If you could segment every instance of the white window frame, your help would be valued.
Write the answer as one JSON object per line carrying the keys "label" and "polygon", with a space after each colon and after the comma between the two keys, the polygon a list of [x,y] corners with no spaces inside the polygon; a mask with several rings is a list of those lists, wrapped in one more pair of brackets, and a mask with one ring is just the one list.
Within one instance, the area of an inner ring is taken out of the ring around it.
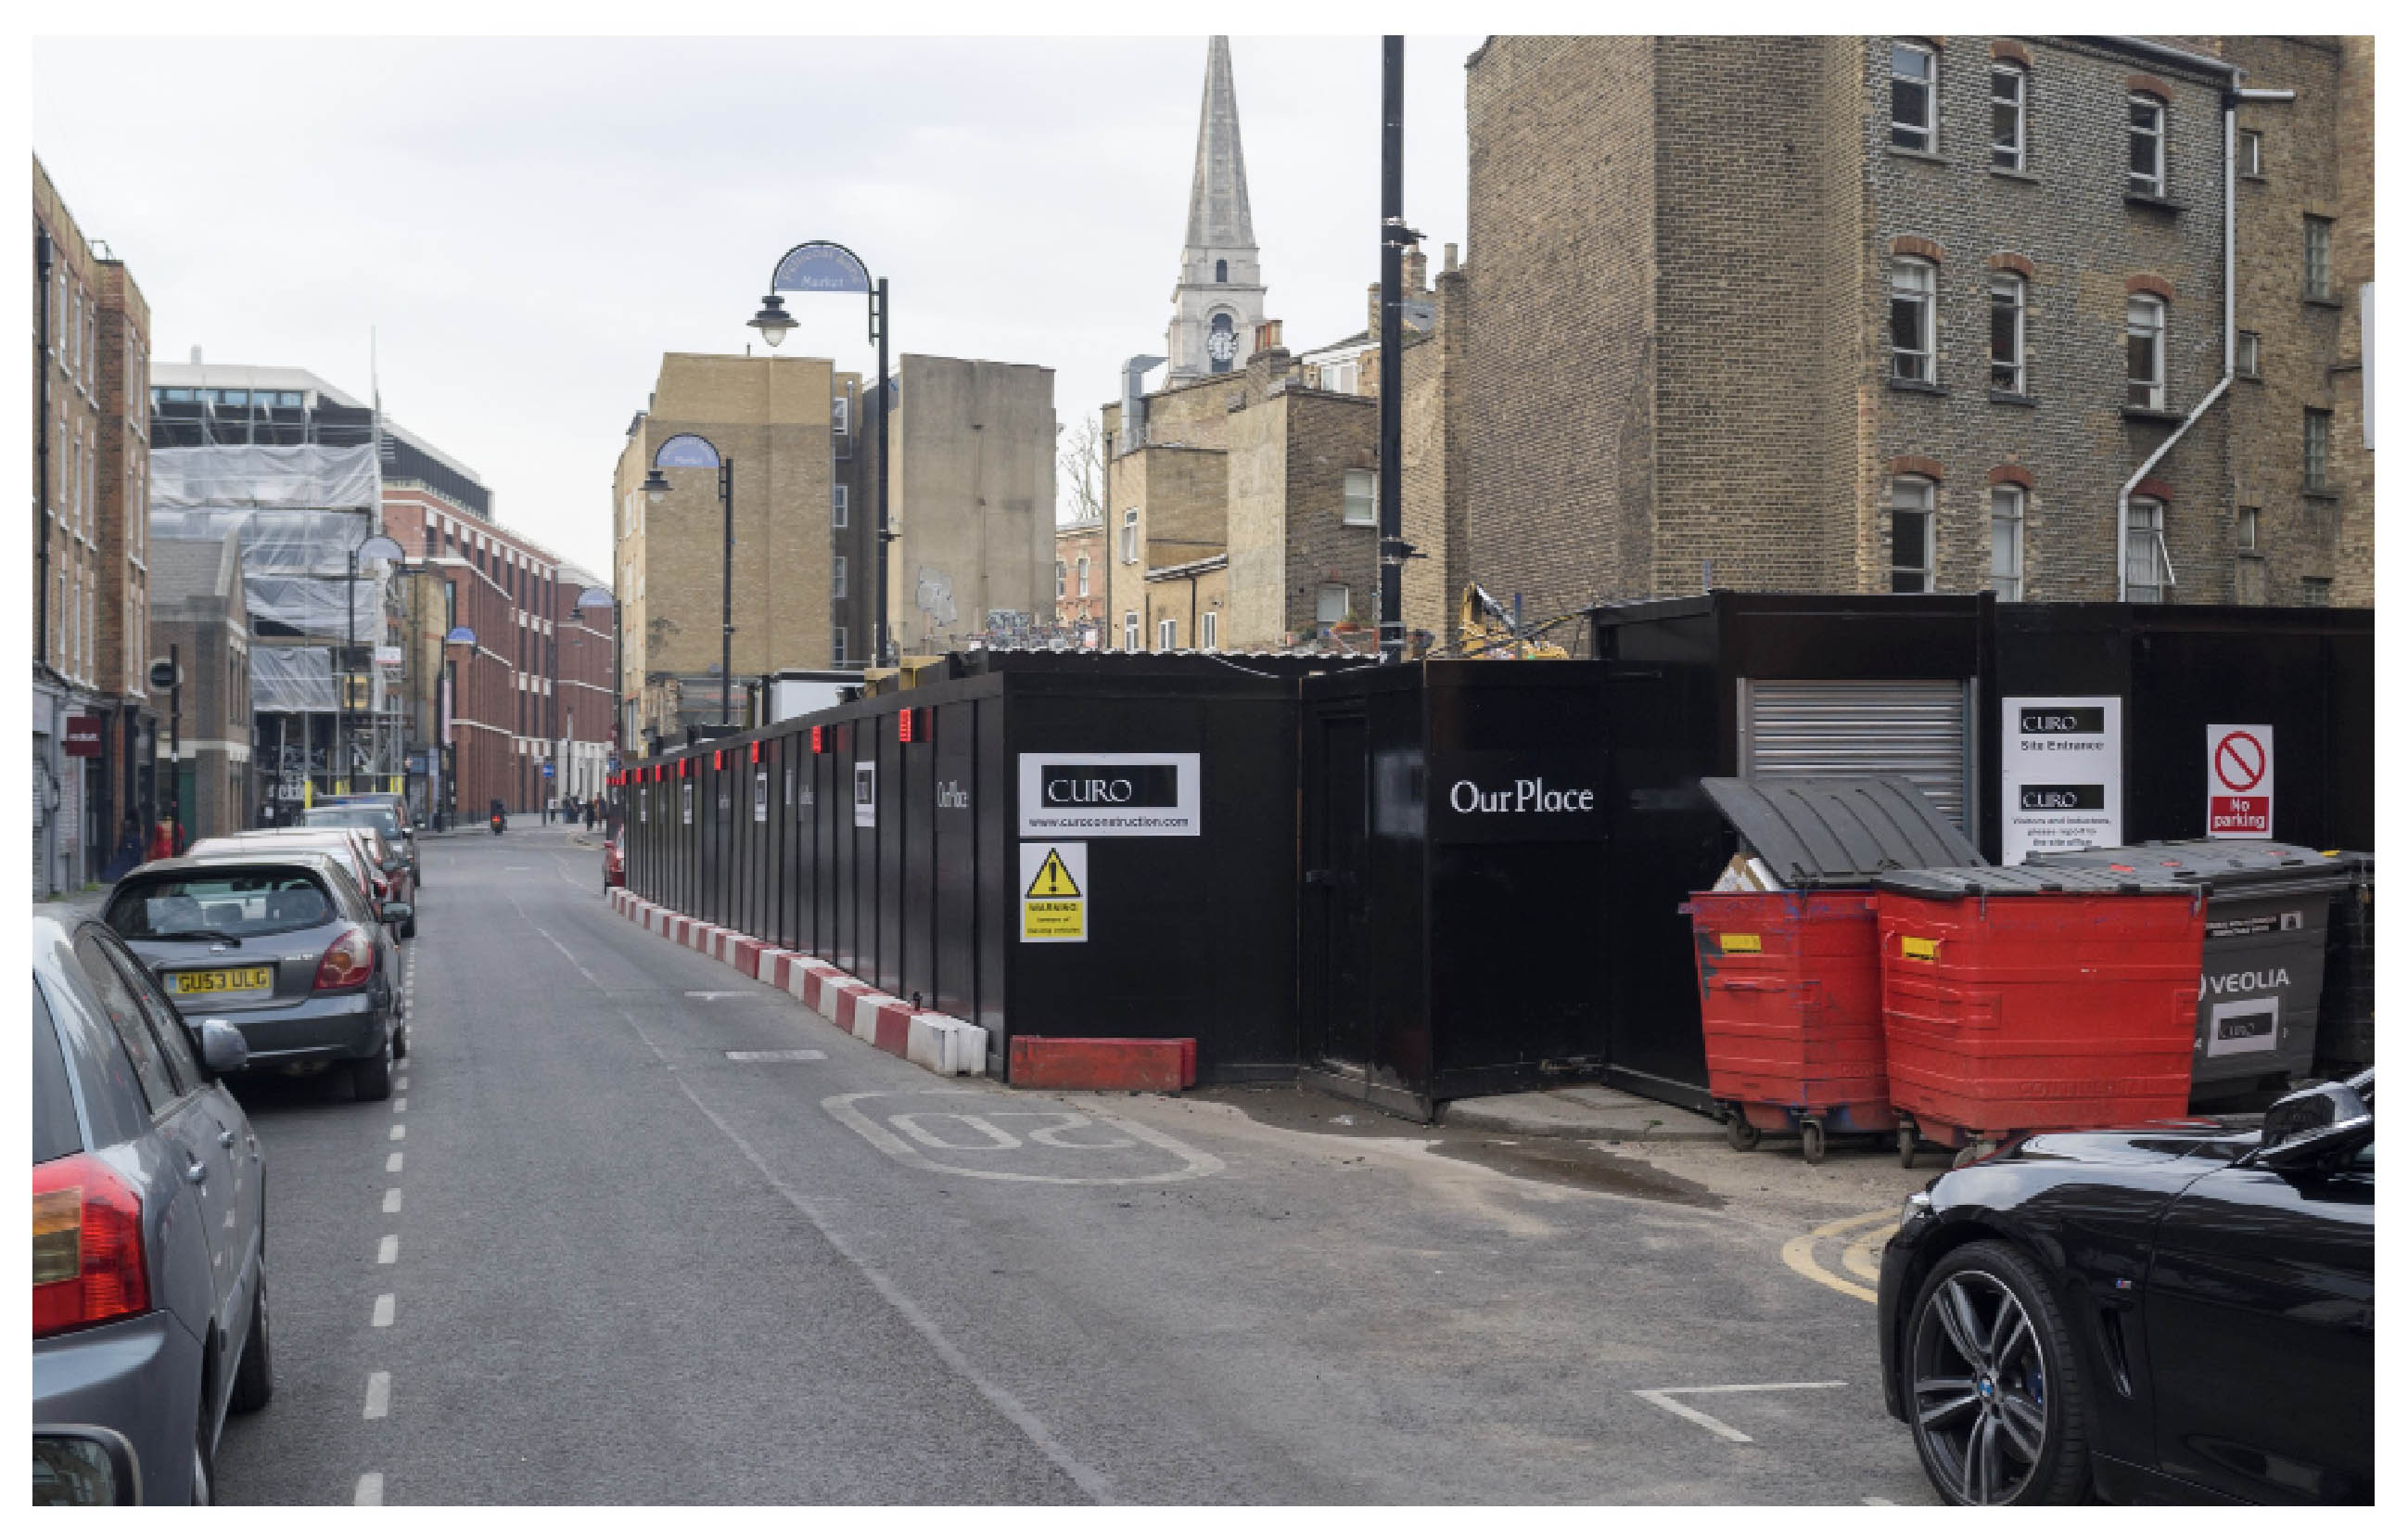
{"label": "white window frame", "polygon": [[1350,358],[1343,360],[1331,360],[1319,365],[1319,387],[1326,392],[1354,394],[1358,388],[1359,373],[1359,361]]}
{"label": "white window frame", "polygon": [[2242,552],[2257,552],[2261,509],[2255,507],[2244,507],[2237,509],[2235,526],[2235,549]]}
{"label": "white window frame", "polygon": [[2245,178],[2260,178],[2264,177],[2263,161],[2263,130],[2241,129],[2236,132],[2236,174]]}
{"label": "white window frame", "polygon": [[831,527],[838,529],[849,528],[849,486],[840,482],[832,484]]}
{"label": "white window frame", "polygon": [[[2028,394],[2026,364],[2027,349],[2027,305],[2029,286],[2020,273],[2010,270],[1993,271],[1990,282],[1991,305],[1991,388],[2018,395]],[[2002,308],[2010,309],[2009,356],[2001,358],[1999,351],[1999,326]]]}
{"label": "white window frame", "polygon": [[[1376,471],[1350,468],[1342,473],[1341,526],[1374,527],[1378,526],[1378,486]],[[1354,492],[1359,481],[1366,493],[1358,498]]]}
{"label": "white window frame", "polygon": [[[1990,100],[1992,109],[1991,151],[1993,168],[2020,172],[2026,170],[2028,113],[2027,108],[2029,84],[2028,71],[2013,60],[1994,59],[1991,67]],[[2012,135],[2002,136],[1999,129],[2002,112],[2012,112]],[[2011,93],[2001,91],[2001,81],[2013,81]]]}
{"label": "white window frame", "polygon": [[1217,610],[1208,609],[1201,612],[1198,619],[1199,627],[1198,643],[1200,649],[1207,651],[1218,650],[1217,632]]}
{"label": "white window frame", "polygon": [[[1991,487],[1991,586],[2000,601],[2024,601],[2025,573],[2025,533],[2028,493],[2021,485],[2003,483]],[[2007,535],[2003,547],[2000,539],[2002,530]],[[2002,570],[2000,553],[2006,555]]]}
{"label": "white window frame", "polygon": [[2175,582],[2166,540],[2166,503],[2155,497],[2135,495],[2128,500],[2125,601],[2160,603],[2170,600]]}
{"label": "white window frame", "polygon": [[1139,541],[1138,538],[1139,511],[1135,507],[1125,509],[1121,530],[1121,562],[1127,565],[1136,565],[1139,559]]}
{"label": "white window frame", "polygon": [[832,662],[836,665],[843,665],[847,663],[848,638],[848,627],[840,624],[832,627]]}
{"label": "white window frame", "polygon": [[[1938,106],[1941,84],[1939,50],[1930,44],[1895,38],[1891,44],[1889,106],[1891,121],[1890,146],[1920,153],[1938,153]],[[1920,87],[1924,93],[1923,117],[1919,122],[1899,117],[1899,87],[1902,83]],[[1900,73],[1901,55],[1921,58],[1925,73],[1919,78]]]}
{"label": "white window frame", "polygon": [[[2166,409],[2167,303],[2161,296],[2143,292],[2128,296],[2127,340],[2128,406],[2158,412]],[[2149,345],[2149,366],[2144,372],[2133,365],[2133,343],[2145,339]]]}
{"label": "white window frame", "polygon": [[1088,555],[1082,552],[1077,559],[1076,566],[1077,586],[1077,596],[1083,598],[1090,595],[1090,560]]}
{"label": "white window frame", "polygon": [[[1350,585],[1338,582],[1323,582],[1317,587],[1315,596],[1315,624],[1336,624],[1347,621],[1352,615],[1352,596]],[[1331,617],[1332,594],[1336,594],[1335,607],[1339,610]]]}
{"label": "white window frame", "polygon": [[2262,337],[2259,332],[2242,330],[2235,334],[2235,369],[2238,376],[2248,378],[2259,378],[2262,362]]}
{"label": "white window frame", "polygon": [[1140,619],[1137,611],[1133,610],[1125,612],[1124,623],[1124,650],[1136,653],[1140,648]]}
{"label": "white window frame", "polygon": [[[2165,194],[2167,172],[2168,104],[2152,95],[2135,91],[2128,95],[2128,147],[2136,151],[2146,145],[2154,170],[2147,174],[2128,165],[2128,190],[2131,194],[2160,199]],[[2151,118],[2145,124],[2138,119],[2144,108]]]}
{"label": "white window frame", "polygon": [[833,435],[845,436],[850,434],[850,396],[839,394],[831,396],[830,428]]}
{"label": "white window frame", "polygon": [[1174,616],[1156,620],[1156,648],[1161,651],[1168,652],[1177,650],[1177,621]]}
{"label": "white window frame", "polygon": [[831,564],[831,595],[834,599],[845,599],[849,595],[849,561],[845,555],[834,555]]}
{"label": "white window frame", "polygon": [[[1899,475],[1893,479],[1890,496],[1890,591],[1894,593],[1927,594],[1935,590],[1933,552],[1936,533],[1937,482],[1923,476]],[[1899,549],[1900,515],[1920,517],[1920,548],[1910,552]],[[1899,586],[1901,577],[1911,575],[1917,584]],[[1901,555],[1910,552],[1915,557],[1911,561],[1902,560]]]}
{"label": "white window frame", "polygon": [[[1913,255],[1893,258],[1890,284],[1890,318],[1891,378],[1901,381],[1936,384],[1936,320],[1937,267],[1931,261]],[[1916,348],[1900,348],[1898,339],[1898,321],[1900,303],[1916,305]]]}

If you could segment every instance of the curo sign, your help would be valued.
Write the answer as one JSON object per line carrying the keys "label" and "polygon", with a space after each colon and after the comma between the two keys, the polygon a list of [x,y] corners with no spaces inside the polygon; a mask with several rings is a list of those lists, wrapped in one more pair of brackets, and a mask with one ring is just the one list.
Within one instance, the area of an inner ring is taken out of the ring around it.
{"label": "curo sign", "polygon": [[1428,832],[1433,842],[1573,841],[1603,839],[1605,832],[1603,782],[1606,769],[1601,753],[1552,751],[1499,752],[1433,752],[1426,769]]}
{"label": "curo sign", "polygon": [[2122,743],[2120,697],[2097,696],[2066,698],[2004,698],[2000,768],[2002,861],[2018,865],[2034,854],[2067,852],[2122,841]]}
{"label": "curo sign", "polygon": [[1019,834],[1024,837],[1196,836],[1200,834],[1200,758],[1198,753],[1027,753],[1019,757]]}

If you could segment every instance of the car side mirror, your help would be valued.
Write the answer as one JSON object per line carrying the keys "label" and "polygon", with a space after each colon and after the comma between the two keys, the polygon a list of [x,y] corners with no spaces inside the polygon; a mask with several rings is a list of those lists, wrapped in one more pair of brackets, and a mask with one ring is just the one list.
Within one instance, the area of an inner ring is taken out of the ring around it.
{"label": "car side mirror", "polygon": [[2354,1087],[2345,1083],[2327,1083],[2305,1088],[2279,1099],[2265,1114],[2258,1146],[2252,1158],[2257,1164],[2279,1170],[2310,1167],[2372,1132],[2372,1112]]}
{"label": "car side mirror", "polygon": [[414,915],[414,907],[409,903],[399,901],[385,901],[380,906],[381,920],[388,925],[397,925],[407,924]]}
{"label": "car side mirror", "polygon": [[248,1063],[248,1047],[244,1037],[234,1026],[221,1019],[205,1018],[193,1026],[202,1062],[212,1074],[222,1076],[239,1070]]}
{"label": "car side mirror", "polygon": [[90,1425],[36,1426],[33,1435],[33,1502],[35,1506],[128,1506],[142,1502],[138,1459],[129,1439],[114,1429]]}

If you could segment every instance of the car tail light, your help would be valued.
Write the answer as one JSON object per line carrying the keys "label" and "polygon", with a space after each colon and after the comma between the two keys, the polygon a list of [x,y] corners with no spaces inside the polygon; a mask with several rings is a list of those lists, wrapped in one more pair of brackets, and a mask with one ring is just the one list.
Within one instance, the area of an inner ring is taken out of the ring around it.
{"label": "car tail light", "polygon": [[313,989],[320,991],[349,989],[366,984],[374,969],[375,950],[366,932],[356,925],[349,928],[331,944],[322,955],[316,974]]}
{"label": "car tail light", "polygon": [[140,1198],[132,1185],[98,1157],[80,1153],[33,1167],[33,1335],[37,1338],[150,1310]]}

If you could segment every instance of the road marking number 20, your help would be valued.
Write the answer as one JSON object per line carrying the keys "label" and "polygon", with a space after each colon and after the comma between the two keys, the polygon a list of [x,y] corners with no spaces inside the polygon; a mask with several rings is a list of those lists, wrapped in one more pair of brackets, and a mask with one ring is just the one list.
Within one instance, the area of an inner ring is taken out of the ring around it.
{"label": "road marking number 20", "polygon": [[[835,1096],[822,1102],[831,1115],[888,1156],[924,1170],[979,1179],[1064,1184],[1119,1184],[1166,1183],[1204,1177],[1224,1170],[1220,1160],[1159,1131],[1100,1110],[993,1108],[994,1096],[972,1089],[924,1089],[909,1093],[873,1092]],[[920,1100],[902,1112],[870,1108],[867,1100],[899,1097]],[[986,1099],[975,1112],[958,1099],[968,1097]],[[927,1099],[953,1100],[942,1108],[927,1105]]]}

